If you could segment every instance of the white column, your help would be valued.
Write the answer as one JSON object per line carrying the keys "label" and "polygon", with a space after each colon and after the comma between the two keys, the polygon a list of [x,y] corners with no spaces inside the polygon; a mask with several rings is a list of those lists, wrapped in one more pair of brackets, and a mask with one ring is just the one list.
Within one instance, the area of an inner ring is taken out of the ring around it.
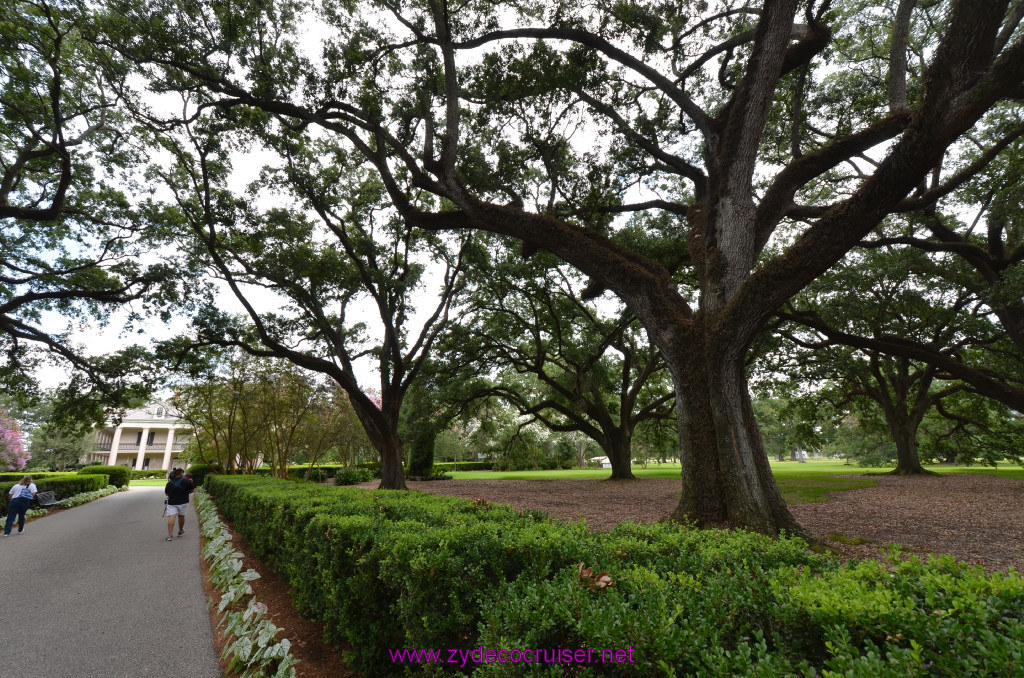
{"label": "white column", "polygon": [[139,445],[139,450],[137,458],[136,470],[142,470],[149,432],[149,427],[143,429]]}
{"label": "white column", "polygon": [[121,426],[116,426],[111,445],[111,448],[108,461],[108,465],[116,465],[116,457],[118,452],[122,430],[123,430]]}
{"label": "white column", "polygon": [[163,460],[162,469],[166,470],[170,469],[171,458],[172,456],[172,448],[175,435],[175,430],[172,426],[168,431]]}

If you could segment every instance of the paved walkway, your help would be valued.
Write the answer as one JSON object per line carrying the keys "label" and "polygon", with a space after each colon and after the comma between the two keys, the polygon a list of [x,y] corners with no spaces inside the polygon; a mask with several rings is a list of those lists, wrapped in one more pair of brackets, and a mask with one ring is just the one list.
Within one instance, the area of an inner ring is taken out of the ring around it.
{"label": "paved walkway", "polygon": [[139,676],[186,678],[212,678],[221,676],[201,580],[198,526],[193,507],[188,511],[185,536],[166,543],[166,519],[160,518],[164,493],[160,487],[138,487],[26,524],[25,532],[0,539],[0,608],[4,629],[0,637],[7,668],[20,674],[64,678],[133,678]]}

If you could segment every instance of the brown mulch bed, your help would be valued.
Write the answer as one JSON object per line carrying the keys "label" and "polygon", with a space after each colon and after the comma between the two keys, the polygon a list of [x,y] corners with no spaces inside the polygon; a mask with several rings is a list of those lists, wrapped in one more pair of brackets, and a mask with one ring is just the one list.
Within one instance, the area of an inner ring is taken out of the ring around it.
{"label": "brown mulch bed", "polygon": [[871,543],[860,545],[845,545],[827,541],[845,555],[860,558],[879,558],[881,548],[896,543],[915,553],[948,554],[961,561],[984,566],[988,571],[1003,570],[1013,566],[1018,572],[1024,571],[1024,484],[1019,480],[982,475],[945,475],[917,477],[870,476],[879,482],[876,487],[833,493],[830,501],[792,506],[791,510],[798,521],[823,541],[836,532],[850,538],[867,538]]}

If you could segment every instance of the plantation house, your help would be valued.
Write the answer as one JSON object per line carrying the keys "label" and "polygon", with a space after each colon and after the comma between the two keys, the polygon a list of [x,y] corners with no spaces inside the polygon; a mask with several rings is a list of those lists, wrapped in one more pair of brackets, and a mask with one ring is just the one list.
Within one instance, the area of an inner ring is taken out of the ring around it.
{"label": "plantation house", "polygon": [[178,464],[177,456],[193,435],[190,427],[183,423],[172,406],[165,402],[157,402],[144,407],[125,411],[118,424],[110,423],[104,428],[96,430],[96,441],[94,451],[85,455],[82,462],[98,462],[110,465],[122,465],[137,469],[167,470]]}

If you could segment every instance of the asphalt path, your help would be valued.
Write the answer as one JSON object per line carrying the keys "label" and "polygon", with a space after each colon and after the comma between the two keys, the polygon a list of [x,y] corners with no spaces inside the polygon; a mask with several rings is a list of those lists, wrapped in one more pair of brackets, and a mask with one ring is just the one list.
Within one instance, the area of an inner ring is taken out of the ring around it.
{"label": "asphalt path", "polygon": [[166,543],[166,519],[159,517],[164,505],[161,487],[137,487],[26,524],[24,533],[18,535],[16,524],[10,537],[0,538],[0,615],[4,621],[0,640],[6,668],[16,674],[62,678],[133,678],[139,676],[186,678],[221,677],[201,576],[198,525],[192,505],[186,518],[185,535]]}

